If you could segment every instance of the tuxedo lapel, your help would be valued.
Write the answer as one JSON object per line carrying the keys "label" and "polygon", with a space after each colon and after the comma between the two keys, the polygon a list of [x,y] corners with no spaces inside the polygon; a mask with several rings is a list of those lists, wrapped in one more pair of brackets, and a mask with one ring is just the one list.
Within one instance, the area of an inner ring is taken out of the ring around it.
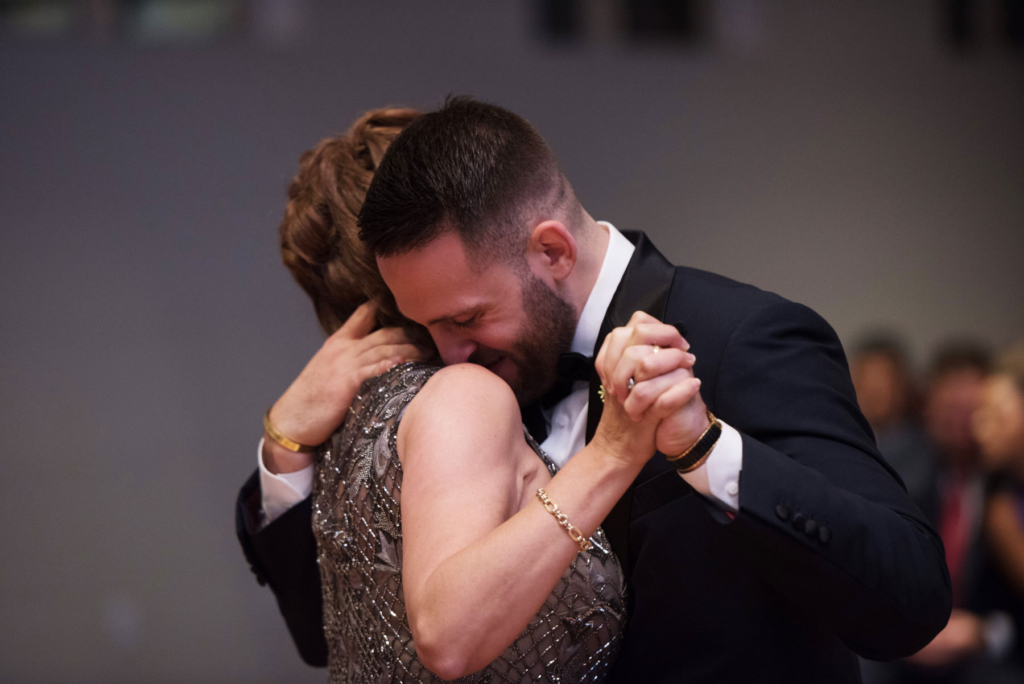
{"label": "tuxedo lapel", "polygon": [[[635,249],[602,323],[593,355],[595,359],[605,338],[614,328],[626,325],[634,312],[643,311],[660,320],[664,320],[668,298],[675,274],[675,268],[653,245],[642,232],[624,231],[623,235],[635,245]],[[629,573],[628,531],[634,491],[632,486],[618,502],[605,520],[602,526],[628,577]],[[600,420],[603,405],[598,394],[599,380],[592,379],[590,385],[586,438],[588,443],[593,437]]]}
{"label": "tuxedo lapel", "polygon": [[[626,325],[635,311],[643,311],[660,320],[664,320],[667,301],[675,273],[675,268],[653,245],[641,231],[624,231],[623,235],[635,245],[635,249],[603,320],[593,354],[595,359],[605,338],[614,328]],[[598,379],[591,379],[586,438],[587,443],[592,439],[600,419],[603,405],[597,394],[599,383]]]}

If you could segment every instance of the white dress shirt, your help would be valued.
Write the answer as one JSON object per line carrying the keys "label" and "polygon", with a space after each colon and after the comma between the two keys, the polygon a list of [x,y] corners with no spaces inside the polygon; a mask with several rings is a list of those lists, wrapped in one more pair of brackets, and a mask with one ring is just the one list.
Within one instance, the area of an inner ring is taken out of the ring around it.
{"label": "white dress shirt", "polygon": [[[606,222],[597,223],[609,233],[609,242],[599,275],[578,321],[571,350],[590,357],[594,352],[601,325],[635,248],[614,226]],[[723,433],[703,466],[681,477],[699,492],[734,513],[739,507],[739,475],[742,468],[742,441],[738,431],[722,422]],[[551,429],[541,448],[560,467],[584,447],[590,390],[586,382],[576,382],[572,393],[545,413]],[[312,490],[313,466],[291,473],[276,475],[269,472],[263,463],[261,439],[258,454],[264,522],[269,522],[310,495]]]}

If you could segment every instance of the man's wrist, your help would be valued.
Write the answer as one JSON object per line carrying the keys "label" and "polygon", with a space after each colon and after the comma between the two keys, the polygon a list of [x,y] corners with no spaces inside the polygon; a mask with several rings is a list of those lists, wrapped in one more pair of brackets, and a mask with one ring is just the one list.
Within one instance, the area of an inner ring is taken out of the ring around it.
{"label": "man's wrist", "polygon": [[314,468],[312,464],[299,470],[274,474],[267,469],[264,454],[265,439],[260,441],[258,449],[258,465],[260,486],[261,514],[257,528],[261,528],[309,496],[312,490]]}
{"label": "man's wrist", "polygon": [[714,448],[722,434],[722,425],[709,410],[705,409],[707,425],[699,435],[686,450],[677,455],[667,456],[666,460],[670,463],[682,474],[691,472],[703,465]]}
{"label": "man's wrist", "polygon": [[299,471],[312,465],[313,459],[313,453],[303,453],[291,451],[280,445],[264,432],[262,451],[262,458],[265,468],[274,475]]}
{"label": "man's wrist", "polygon": [[686,474],[680,473],[680,477],[693,487],[697,492],[713,501],[718,505],[734,513],[739,510],[739,481],[743,463],[743,444],[741,435],[732,427],[720,420],[723,430],[722,435],[702,466]]}

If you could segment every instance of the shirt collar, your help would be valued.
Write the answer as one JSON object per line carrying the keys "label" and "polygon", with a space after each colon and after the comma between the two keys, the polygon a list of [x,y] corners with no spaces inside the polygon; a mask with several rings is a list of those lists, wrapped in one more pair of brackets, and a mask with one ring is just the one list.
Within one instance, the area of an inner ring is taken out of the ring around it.
{"label": "shirt collar", "polygon": [[634,251],[636,247],[627,239],[609,222],[600,221],[596,222],[608,230],[609,240],[601,269],[578,321],[571,350],[589,357],[594,353],[601,325]]}

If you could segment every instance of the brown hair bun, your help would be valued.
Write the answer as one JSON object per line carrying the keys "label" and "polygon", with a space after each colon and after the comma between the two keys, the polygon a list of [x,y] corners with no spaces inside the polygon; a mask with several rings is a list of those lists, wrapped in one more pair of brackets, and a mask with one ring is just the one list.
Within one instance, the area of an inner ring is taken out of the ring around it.
{"label": "brown hair bun", "polygon": [[312,300],[320,325],[328,335],[336,331],[360,304],[371,298],[379,303],[378,323],[382,325],[400,325],[409,329],[418,341],[430,341],[426,331],[400,316],[391,294],[381,278],[374,258],[358,238],[357,219],[373,176],[388,146],[407,124],[420,115],[416,110],[405,108],[383,108],[369,111],[358,119],[345,134],[325,139],[301,155],[299,171],[289,185],[287,206],[279,229],[282,260],[294,278]]}

